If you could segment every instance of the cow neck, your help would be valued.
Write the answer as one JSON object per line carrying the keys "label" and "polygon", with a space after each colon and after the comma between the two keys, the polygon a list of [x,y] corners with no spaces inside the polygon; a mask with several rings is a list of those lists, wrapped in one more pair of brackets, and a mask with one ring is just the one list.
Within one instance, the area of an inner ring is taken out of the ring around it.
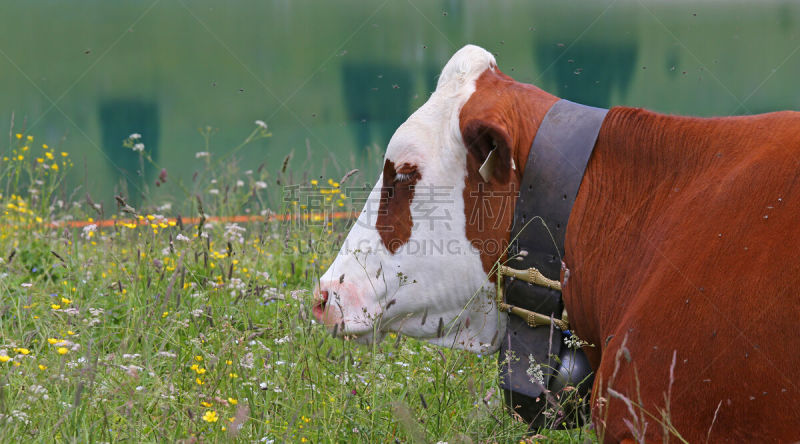
{"label": "cow neck", "polygon": [[[535,136],[527,157],[516,203],[510,236],[509,259],[506,264],[514,269],[536,269],[544,279],[532,284],[533,279],[508,278],[501,290],[506,299],[499,307],[526,319],[511,318],[501,348],[501,359],[510,349],[519,359],[509,364],[512,371],[507,374],[501,370],[502,387],[534,397],[541,393],[541,389],[530,382],[526,372],[530,365],[529,356],[539,363],[550,362],[550,356],[559,354],[561,346],[561,335],[552,333],[550,328],[533,328],[532,316],[562,318],[564,306],[561,294],[560,276],[567,223],[586,168],[607,110],[578,104],[562,99],[555,103],[546,114]],[[566,323],[556,323],[557,327],[566,328]]]}

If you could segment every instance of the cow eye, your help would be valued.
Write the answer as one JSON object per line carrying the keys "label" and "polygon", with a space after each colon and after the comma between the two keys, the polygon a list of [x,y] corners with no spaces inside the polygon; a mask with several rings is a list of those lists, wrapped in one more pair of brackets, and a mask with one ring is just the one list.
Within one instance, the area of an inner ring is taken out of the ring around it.
{"label": "cow eye", "polygon": [[394,183],[406,183],[410,182],[415,179],[417,175],[416,171],[412,171],[406,172],[397,172],[394,179]]}

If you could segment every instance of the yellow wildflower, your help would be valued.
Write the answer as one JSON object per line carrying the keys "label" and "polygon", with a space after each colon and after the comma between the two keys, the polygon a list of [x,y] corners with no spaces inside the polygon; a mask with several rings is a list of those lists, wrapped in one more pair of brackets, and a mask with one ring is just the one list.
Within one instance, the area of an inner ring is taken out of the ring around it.
{"label": "yellow wildflower", "polygon": [[51,304],[51,309],[56,310],[60,309],[61,307],[60,305],[56,304]]}
{"label": "yellow wildflower", "polygon": [[70,350],[64,347],[59,347],[57,350],[57,351],[59,354],[64,355],[68,353],[69,351]]}
{"label": "yellow wildflower", "polygon": [[199,378],[196,378],[195,382],[199,385],[203,385],[204,383],[204,381],[198,377]]}
{"label": "yellow wildflower", "polygon": [[202,418],[205,421],[211,423],[217,422],[219,418],[216,412],[217,411],[208,410],[210,411],[206,411]]}
{"label": "yellow wildflower", "polygon": [[51,166],[52,169],[58,171],[59,168],[57,163],[53,163]]}
{"label": "yellow wildflower", "polygon": [[229,378],[233,379],[238,378],[238,375],[235,373],[229,373]]}
{"label": "yellow wildflower", "polygon": [[30,350],[25,348],[15,348],[14,351],[24,355],[28,355],[30,352]]}
{"label": "yellow wildflower", "polygon": [[54,156],[50,152],[46,152],[45,155],[45,157],[49,160],[53,160]]}
{"label": "yellow wildflower", "polygon": [[197,355],[193,358],[198,362],[203,361],[203,357],[201,355]]}
{"label": "yellow wildflower", "polygon": [[212,406],[212,404],[208,402],[205,401],[201,401],[200,404],[205,407],[208,408]]}
{"label": "yellow wildflower", "polygon": [[232,365],[232,361],[231,360],[227,360],[225,361],[226,365]]}
{"label": "yellow wildflower", "polygon": [[29,135],[27,137],[27,141],[32,141],[34,140],[33,136]]}
{"label": "yellow wildflower", "polygon": [[43,371],[47,369],[48,367],[44,365],[40,364],[39,363],[38,368]]}
{"label": "yellow wildflower", "polygon": [[164,318],[168,316],[169,312],[167,311],[166,311],[162,313],[162,318]]}
{"label": "yellow wildflower", "polygon": [[74,335],[77,334],[73,331],[72,330],[68,330],[67,333],[69,335]]}
{"label": "yellow wildflower", "polygon": [[236,405],[238,404],[238,400],[230,397],[227,398],[228,402],[232,405]]}
{"label": "yellow wildflower", "polygon": [[0,355],[0,363],[5,363],[12,359],[9,356],[5,355]]}
{"label": "yellow wildflower", "polygon": [[15,135],[17,139],[22,139],[22,134],[18,133]]}
{"label": "yellow wildflower", "polygon": [[62,297],[60,301],[66,305],[72,303],[72,300],[68,299],[69,298]]}

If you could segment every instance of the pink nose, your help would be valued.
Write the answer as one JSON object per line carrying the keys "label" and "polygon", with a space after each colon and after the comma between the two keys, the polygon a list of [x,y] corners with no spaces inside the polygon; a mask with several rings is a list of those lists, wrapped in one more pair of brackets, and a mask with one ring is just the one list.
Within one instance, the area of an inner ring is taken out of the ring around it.
{"label": "pink nose", "polygon": [[328,300],[329,294],[327,290],[316,289],[314,299],[313,314],[317,321],[321,323],[324,323],[325,308]]}

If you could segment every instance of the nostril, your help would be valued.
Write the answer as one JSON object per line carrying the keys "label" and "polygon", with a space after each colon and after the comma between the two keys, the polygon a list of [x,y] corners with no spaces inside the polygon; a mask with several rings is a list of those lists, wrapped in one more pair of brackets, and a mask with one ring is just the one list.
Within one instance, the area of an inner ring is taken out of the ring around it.
{"label": "nostril", "polygon": [[322,321],[324,317],[325,307],[329,297],[329,292],[326,290],[319,290],[315,298],[315,302],[313,308],[313,312],[318,321]]}

